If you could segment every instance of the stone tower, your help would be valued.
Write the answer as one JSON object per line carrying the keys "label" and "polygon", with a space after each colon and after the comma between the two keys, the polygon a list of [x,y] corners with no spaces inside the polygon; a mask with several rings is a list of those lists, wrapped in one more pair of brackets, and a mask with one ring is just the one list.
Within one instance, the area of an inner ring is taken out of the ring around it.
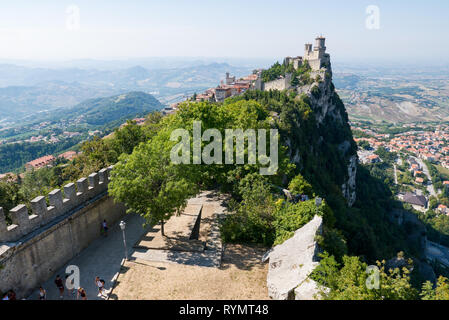
{"label": "stone tower", "polygon": [[324,66],[329,65],[330,61],[330,56],[326,53],[325,38],[326,37],[320,36],[315,39],[315,45],[312,50],[312,44],[309,43],[305,44],[304,60],[308,61],[308,62],[311,67],[313,71],[318,71]]}
{"label": "stone tower", "polygon": [[325,43],[325,38],[321,36],[315,39],[315,44],[314,51],[318,51],[318,57],[319,59],[323,58],[326,50]]}
{"label": "stone tower", "polygon": [[305,45],[305,56],[310,55],[312,51],[312,44],[308,43],[306,44]]}

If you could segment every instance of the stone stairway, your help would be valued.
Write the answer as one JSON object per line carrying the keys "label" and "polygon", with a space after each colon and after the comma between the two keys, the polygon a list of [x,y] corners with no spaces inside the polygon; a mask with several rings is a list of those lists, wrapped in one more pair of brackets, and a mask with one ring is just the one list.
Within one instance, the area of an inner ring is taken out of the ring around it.
{"label": "stone stairway", "polygon": [[182,214],[178,216],[173,216],[166,224],[165,232],[166,238],[161,235],[159,225],[153,228],[136,243],[133,258],[147,261],[176,263],[209,267],[220,267],[223,248],[220,235],[219,224],[219,220],[223,218],[225,213],[224,198],[212,192],[203,192],[198,196],[189,200],[186,208]]}

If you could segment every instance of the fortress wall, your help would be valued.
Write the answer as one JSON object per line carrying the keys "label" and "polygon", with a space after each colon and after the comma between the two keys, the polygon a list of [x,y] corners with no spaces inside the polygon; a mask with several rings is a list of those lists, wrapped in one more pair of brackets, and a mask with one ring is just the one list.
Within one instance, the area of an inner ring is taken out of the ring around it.
{"label": "fortress wall", "polygon": [[[108,173],[111,168],[92,174],[86,179],[80,179],[77,183],[78,191],[76,192],[73,184],[67,186],[63,199],[59,189],[49,196],[50,207],[46,207],[45,198],[41,197],[34,202],[32,213],[38,217],[25,216],[25,209],[20,206],[15,210],[15,222],[26,223],[26,219],[40,221],[38,229],[33,229],[24,235],[16,242],[0,242],[0,291],[4,292],[10,289],[14,290],[19,298],[26,297],[36,288],[45,281],[67,262],[78,254],[94,240],[100,236],[101,230],[101,223],[105,218],[110,226],[117,221],[124,215],[126,210],[123,204],[114,203],[113,199],[107,194]],[[13,231],[12,235],[6,234],[9,238],[15,237],[29,229],[18,223],[14,230],[18,228],[21,232]],[[33,226],[37,225],[35,221],[29,222]],[[9,225],[6,232],[11,232]],[[41,225],[42,221],[46,221],[45,225]],[[35,212],[42,213],[36,215]]]}
{"label": "fortress wall", "polygon": [[317,59],[313,59],[315,60],[308,60],[310,66],[313,71],[315,71],[320,70],[321,66],[321,60]]}
{"label": "fortress wall", "polygon": [[108,175],[113,166],[101,170],[97,173],[93,173],[87,178],[82,178],[78,180],[76,184],[70,183],[64,186],[64,196],[60,189],[56,189],[50,192],[48,196],[48,200],[49,206],[47,206],[46,198],[42,196],[37,197],[31,201],[31,215],[28,211],[28,208],[22,204],[10,210],[9,215],[12,221],[12,225],[7,225],[4,212],[0,207],[0,243],[5,242],[15,242],[59,217],[63,216],[81,205],[90,199],[97,197],[106,191],[109,180]]}
{"label": "fortress wall", "polygon": [[285,90],[289,88],[290,88],[291,76],[290,74],[287,74],[285,78],[281,79],[279,79],[264,83],[264,91],[275,90]]}

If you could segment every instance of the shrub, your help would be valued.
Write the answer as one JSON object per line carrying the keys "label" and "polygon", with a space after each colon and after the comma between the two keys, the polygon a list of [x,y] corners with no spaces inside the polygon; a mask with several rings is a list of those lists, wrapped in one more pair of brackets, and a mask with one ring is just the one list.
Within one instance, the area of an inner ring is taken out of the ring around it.
{"label": "shrub", "polygon": [[325,215],[327,205],[323,204],[318,208],[316,207],[314,199],[296,203],[284,202],[277,206],[274,216],[273,227],[274,227],[276,236],[274,244],[276,245],[281,243],[293,236],[294,232],[302,227],[310,221],[311,221],[316,214],[323,216]]}
{"label": "shrub", "polygon": [[312,95],[316,98],[318,98],[320,96],[321,92],[318,86],[314,86],[311,91]]}
{"label": "shrub", "polygon": [[298,174],[297,176],[292,179],[289,185],[289,190],[290,190],[292,194],[303,194],[307,195],[310,197],[314,196],[313,195],[313,188],[311,184],[307,181],[304,178],[301,174]]}
{"label": "shrub", "polygon": [[222,238],[226,242],[261,243],[267,246],[271,246],[274,240],[274,231],[272,223],[273,219],[273,213],[275,209],[275,202],[269,189],[266,185],[265,179],[261,176],[257,174],[249,174],[240,182],[238,188],[242,198],[241,203],[235,206],[235,213],[228,215],[221,228]]}

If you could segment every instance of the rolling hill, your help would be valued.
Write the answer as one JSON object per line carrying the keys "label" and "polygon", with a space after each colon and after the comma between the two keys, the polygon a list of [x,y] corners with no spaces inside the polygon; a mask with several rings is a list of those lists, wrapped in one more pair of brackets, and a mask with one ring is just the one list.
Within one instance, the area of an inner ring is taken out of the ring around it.
{"label": "rolling hill", "polygon": [[59,111],[61,121],[62,120],[72,120],[76,118],[82,119],[80,122],[84,122],[90,125],[101,126],[117,120],[126,119],[136,116],[146,114],[150,112],[163,109],[163,105],[155,98],[151,94],[135,91],[127,93],[104,98],[96,98],[87,100],[73,107]]}

